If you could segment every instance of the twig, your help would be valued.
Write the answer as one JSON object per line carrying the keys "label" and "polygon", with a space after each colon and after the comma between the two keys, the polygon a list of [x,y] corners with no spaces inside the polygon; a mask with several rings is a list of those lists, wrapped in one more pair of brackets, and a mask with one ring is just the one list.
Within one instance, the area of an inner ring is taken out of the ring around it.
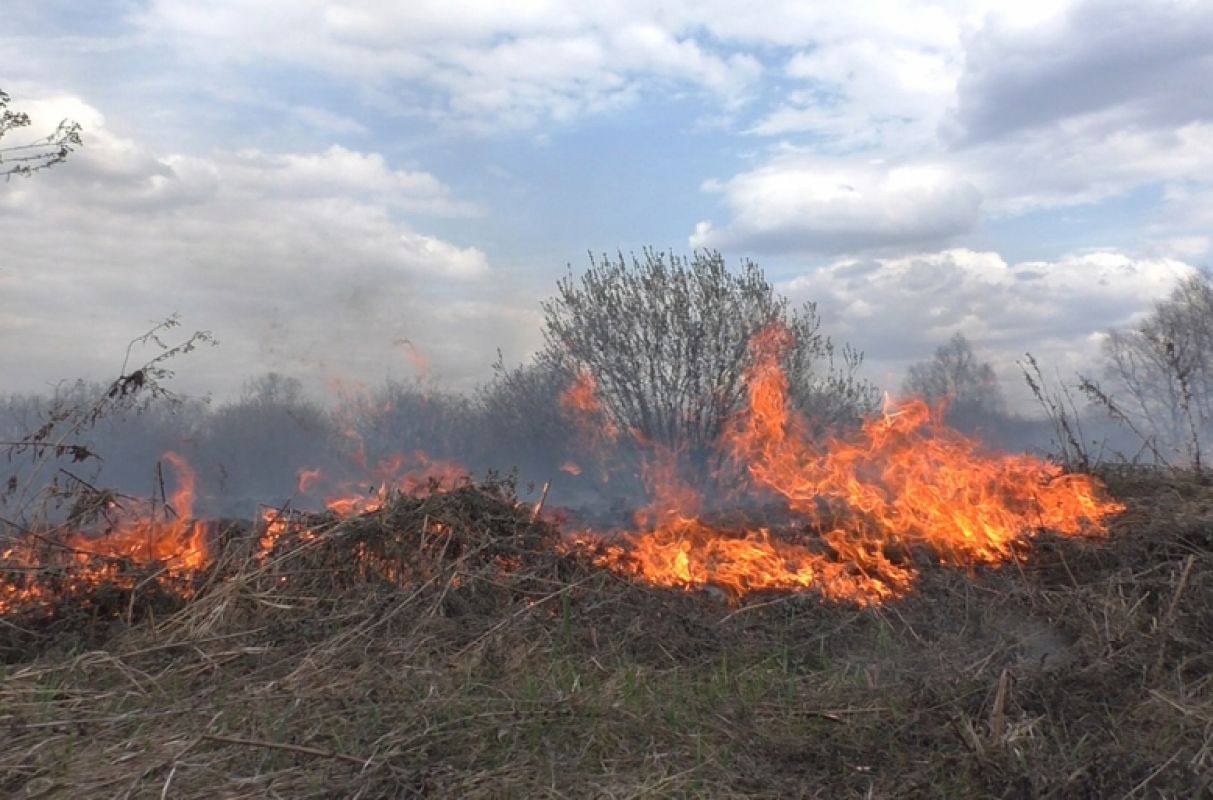
{"label": "twig", "polygon": [[[539,599],[519,609],[491,627],[463,648],[456,652],[453,658],[458,659],[479,645],[497,631],[524,614],[533,612],[541,605],[573,590],[590,580],[593,576],[589,575]],[[657,646],[661,646],[659,641]]]}
{"label": "twig", "polygon": [[1079,584],[1075,576],[1068,563],[1063,549],[1059,548],[1056,552],[1063,567],[1071,581],[1072,585],[1075,589],[1079,589]]}
{"label": "twig", "polygon": [[962,713],[958,715],[949,715],[949,722],[961,740],[971,751],[976,757],[983,757],[985,749],[967,716]]}
{"label": "twig", "polygon": [[173,758],[171,767],[160,794],[160,800],[166,800],[169,796],[169,790],[181,760],[202,741],[203,736],[198,736],[191,740],[184,749]]}
{"label": "twig", "polygon": [[329,758],[343,761],[364,767],[370,759],[366,759],[326,750],[299,745],[212,734],[203,734],[202,739],[219,743],[240,745],[285,751],[325,758]]}
{"label": "twig", "polygon": [[1157,777],[1179,757],[1180,752],[1176,752],[1159,767],[1151,773],[1122,797],[1122,800],[1127,800],[1135,795],[1144,788]]}
{"label": "twig", "polygon": [[999,678],[995,698],[990,717],[990,740],[995,747],[1002,744],[1005,732],[1006,708],[1010,690],[1010,672],[1004,668]]}
{"label": "twig", "polygon": [[544,482],[541,496],[532,511],[530,521],[533,523],[537,521],[541,513],[550,489],[550,480]]}
{"label": "twig", "polygon": [[1186,560],[1177,586],[1164,618],[1162,625],[1165,629],[1172,624],[1181,596],[1185,589],[1196,560],[1196,554],[1191,554]]}
{"label": "twig", "polygon": [[751,604],[740,607],[721,618],[717,623],[723,625],[738,615],[750,611],[776,605],[783,604],[803,596],[804,593],[797,593],[775,598],[771,600]]}
{"label": "twig", "polygon": [[1159,641],[1158,654],[1153,670],[1156,674],[1162,667],[1166,650],[1166,637],[1173,623],[1181,597],[1186,588],[1188,581],[1196,560],[1196,555],[1192,554],[1187,558],[1172,598],[1158,630]]}

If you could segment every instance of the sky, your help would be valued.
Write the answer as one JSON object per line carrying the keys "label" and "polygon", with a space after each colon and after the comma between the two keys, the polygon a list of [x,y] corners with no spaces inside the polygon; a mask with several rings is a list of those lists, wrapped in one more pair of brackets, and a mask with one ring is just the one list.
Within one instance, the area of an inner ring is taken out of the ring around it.
{"label": "sky", "polygon": [[173,313],[184,331],[210,330],[220,344],[174,361],[180,391],[231,397],[249,377],[272,370],[297,376],[314,388],[418,378],[462,391],[487,378],[499,349],[508,364],[523,361],[542,342],[540,305],[562,275],[588,265],[588,252],[717,249],[732,263],[752,258],[794,302],[816,301],[826,332],[865,351],[867,376],[895,390],[905,368],[960,331],[996,365],[1011,398],[1022,396],[1014,362],[1027,351],[1063,375],[1098,363],[1101,336],[1138,320],[1184,276],[1213,264],[1213,12],[1213,1],[983,1],[934,3],[681,0],[454,2],[345,0],[6,0],[0,32],[0,86],[35,122],[28,135],[45,135],[65,116],[82,123],[86,146],[53,170],[0,183],[0,392],[44,391],[63,380],[114,378],[132,339]]}

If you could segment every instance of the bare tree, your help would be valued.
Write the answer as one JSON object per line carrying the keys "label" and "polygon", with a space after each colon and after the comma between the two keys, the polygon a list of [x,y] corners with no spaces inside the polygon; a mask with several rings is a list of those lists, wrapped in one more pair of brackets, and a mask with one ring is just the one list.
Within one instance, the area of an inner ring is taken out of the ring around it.
{"label": "bare tree", "polygon": [[[60,122],[55,130],[49,135],[21,144],[0,147],[0,176],[10,178],[14,175],[28,176],[34,172],[48,168],[64,161],[73,150],[83,145],[82,128],[78,123],[65,119]],[[10,95],[0,90],[0,140],[13,130],[30,126],[31,120],[27,113],[9,110]]]}
{"label": "bare tree", "polygon": [[642,258],[592,259],[590,269],[576,280],[571,273],[558,283],[558,295],[543,304],[549,358],[593,371],[606,409],[621,430],[633,430],[652,442],[705,454],[717,440],[729,417],[739,409],[744,393],[744,374],[750,358],[747,344],[756,333],[775,322],[788,326],[796,338],[787,354],[785,366],[796,397],[819,420],[830,423],[869,407],[875,398],[871,385],[854,377],[862,355],[846,346],[839,352],[822,332],[814,304],[792,309],[787,299],[777,295],[758,266],[745,260],[737,272],[730,271],[719,252],[699,252],[688,259],[647,249]]}
{"label": "bare tree", "polygon": [[246,381],[239,399],[221,406],[208,415],[197,436],[199,474],[218,489],[225,503],[247,512],[255,499],[279,502],[294,494],[298,469],[302,467],[328,467],[341,440],[326,409],[307,395],[298,380],[275,373],[268,373]]}
{"label": "bare tree", "polygon": [[397,454],[421,452],[434,459],[465,461],[477,459],[480,439],[476,426],[479,421],[470,399],[460,394],[442,391],[418,382],[406,383],[389,380],[371,391],[345,397],[337,411],[339,419],[346,420],[345,427],[356,432],[365,449],[366,457],[372,465]]}
{"label": "bare tree", "polygon": [[488,462],[497,467],[518,467],[526,474],[549,476],[557,472],[562,464],[576,455],[577,434],[571,422],[561,411],[559,397],[570,384],[572,373],[540,352],[530,363],[511,368],[506,365],[500,350],[493,366],[494,379],[479,389],[477,406],[481,416],[479,436]]}
{"label": "bare tree", "polygon": [[949,416],[955,421],[976,422],[1005,412],[1005,401],[992,365],[988,362],[980,361],[966,337],[958,332],[946,343],[937,348],[931,359],[911,365],[903,385],[904,394],[920,397],[931,403],[948,402]]}
{"label": "bare tree", "polygon": [[1106,377],[1111,383],[1105,394],[1117,400],[1118,412],[1152,440],[1150,444],[1163,450],[1183,454],[1199,469],[1203,457],[1201,441],[1204,432],[1213,420],[1213,283],[1208,275],[1201,273],[1183,280],[1167,299],[1156,304],[1150,314],[1137,326],[1131,329],[1111,331],[1105,341]]}

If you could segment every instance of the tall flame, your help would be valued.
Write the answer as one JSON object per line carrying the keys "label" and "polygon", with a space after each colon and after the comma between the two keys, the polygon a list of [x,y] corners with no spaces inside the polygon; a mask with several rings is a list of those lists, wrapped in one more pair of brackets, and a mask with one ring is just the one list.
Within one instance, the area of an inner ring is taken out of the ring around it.
{"label": "tall flame", "polygon": [[[945,426],[930,406],[918,400],[892,403],[852,434],[817,443],[789,400],[789,381],[780,363],[793,341],[788,329],[774,325],[751,341],[745,406],[727,427],[718,446],[736,472],[728,493],[780,499],[795,522],[776,531],[760,524],[722,525],[704,518],[702,495],[680,478],[679,453],[631,435],[649,455],[641,470],[651,501],[635,513],[634,528],[617,541],[589,532],[571,540],[570,547],[592,546],[598,564],[656,586],[691,589],[714,586],[735,597],[768,590],[813,590],[828,599],[870,605],[908,593],[918,576],[916,553],[956,566],[997,565],[1026,549],[1035,533],[1047,530],[1066,536],[1104,534],[1108,518],[1122,509],[1093,477],[1064,474],[1058,466],[1029,456],[985,453],[977,441]],[[195,474],[183,457],[166,453],[176,485],[166,509],[134,505],[110,509],[111,527],[104,532],[60,531],[54,537],[26,536],[0,552],[0,614],[51,603],[58,595],[106,582],[132,589],[139,578],[122,569],[124,564],[155,566],[158,579],[188,577],[209,566],[213,557],[206,525],[194,520]],[[454,489],[468,472],[457,464],[433,460],[421,452],[391,457],[369,466],[361,437],[351,424],[349,434],[358,446],[353,458],[361,473],[359,480],[330,482],[321,470],[300,470],[298,492],[323,496],[330,512],[340,518],[377,511],[394,495]],[[592,372],[581,371],[559,401],[604,465],[621,429],[612,423]],[[310,522],[273,510],[263,518],[259,558],[266,558],[287,530],[311,539]],[[37,578],[47,566],[69,566],[68,578],[52,587]],[[576,475],[581,467],[569,461],[561,469]]]}
{"label": "tall flame", "polygon": [[627,548],[609,548],[602,562],[657,585],[690,588],[714,585],[736,596],[763,589],[815,589],[827,598],[869,604],[906,593],[918,574],[906,554],[920,549],[951,565],[995,564],[1011,558],[1035,532],[1046,529],[1067,536],[1105,533],[1105,519],[1121,510],[1093,477],[1063,474],[1058,466],[1024,455],[987,455],[976,441],[944,426],[922,400],[891,405],[849,438],[833,438],[821,449],[809,436],[807,423],[790,407],[788,379],[779,362],[792,340],[788,329],[774,325],[751,342],[751,365],[747,377],[747,405],[723,438],[721,445],[756,489],[774,492],[817,536],[800,535],[790,543],[759,527],[732,534],[700,520],[698,493],[678,482],[675,470],[666,465],[646,473],[654,502],[638,518],[639,531],[626,536]]}
{"label": "tall flame", "polygon": [[[126,563],[141,567],[155,564],[163,566],[160,575],[170,578],[188,577],[210,564],[212,557],[207,524],[193,519],[196,475],[184,457],[169,451],[163,457],[173,470],[176,486],[165,509],[159,511],[148,504],[139,503],[110,510],[112,525],[101,533],[67,531],[53,537],[31,537],[18,541],[0,553],[0,562],[17,567],[38,568],[53,565],[72,567],[67,591],[107,582],[124,586],[133,585],[135,579],[125,573],[121,566]],[[0,581],[0,615],[17,608],[49,603],[55,595],[46,585],[36,581],[20,582]]]}

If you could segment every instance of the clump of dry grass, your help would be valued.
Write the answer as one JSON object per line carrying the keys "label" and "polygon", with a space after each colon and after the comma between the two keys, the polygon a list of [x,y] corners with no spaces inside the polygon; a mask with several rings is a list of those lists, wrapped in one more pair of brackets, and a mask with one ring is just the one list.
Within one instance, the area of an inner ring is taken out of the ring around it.
{"label": "clump of dry grass", "polygon": [[824,605],[815,597],[766,597],[732,608],[713,595],[651,590],[592,567],[500,486],[468,487],[422,499],[400,498],[375,514],[347,520],[315,519],[282,535],[264,558],[238,538],[194,599],[171,615],[118,618],[104,644],[35,653],[26,662],[0,667],[0,794],[17,797],[584,797],[1199,797],[1213,786],[1213,490],[1171,475],[1115,486],[1129,507],[1105,544],[1043,538],[1029,560],[973,574],[934,570],[908,600],[866,610]]}
{"label": "clump of dry grass", "polygon": [[130,559],[77,550],[48,537],[42,543],[45,555],[32,561],[0,562],[0,620],[0,664],[28,660],[33,654],[63,652],[84,647],[99,647],[109,640],[113,624],[129,625],[145,618],[162,617],[181,609],[209,576],[205,573],[176,574],[158,563],[140,563]]}

